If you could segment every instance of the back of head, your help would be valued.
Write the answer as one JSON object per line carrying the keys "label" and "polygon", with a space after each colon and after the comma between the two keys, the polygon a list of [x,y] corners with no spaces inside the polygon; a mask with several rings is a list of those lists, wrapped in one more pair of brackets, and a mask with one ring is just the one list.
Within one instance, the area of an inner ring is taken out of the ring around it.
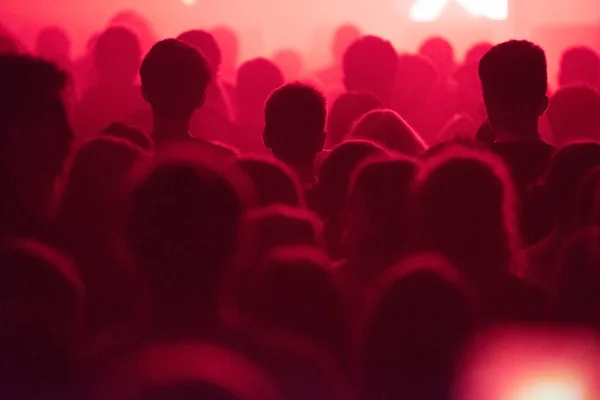
{"label": "back of head", "polygon": [[303,195],[301,191],[300,184],[292,171],[284,164],[275,160],[247,157],[243,157],[237,162],[241,168],[250,178],[254,186],[257,197],[257,207],[263,207],[280,204],[301,208],[304,203]]}
{"label": "back of head", "polygon": [[247,108],[253,110],[260,108],[262,110],[266,101],[271,93],[276,89],[284,84],[284,77],[282,71],[271,61],[265,58],[257,58],[245,62],[240,66],[237,72],[236,95],[239,109]]}
{"label": "back of head", "polygon": [[327,121],[327,147],[331,148],[343,142],[345,138],[349,135],[355,122],[365,114],[371,111],[384,108],[383,103],[376,97],[372,94],[367,92],[346,92],[337,98],[331,107]]}
{"label": "back of head", "polygon": [[276,327],[306,337],[329,351],[337,358],[346,356],[348,329],[343,295],[336,281],[327,256],[322,252],[310,247],[281,247],[270,252],[253,276],[248,297],[245,301],[250,317],[272,327]]}
{"label": "back of head", "polygon": [[394,48],[391,43],[375,36],[365,36],[355,41],[346,51],[343,60],[344,83],[347,91],[364,91],[372,93],[380,99],[388,106],[390,102],[392,89],[398,66],[398,56]]}
{"label": "back of head", "polygon": [[443,254],[460,268],[470,277],[477,278],[504,272],[511,265],[516,238],[515,234],[514,195],[510,177],[502,161],[490,153],[472,150],[456,146],[449,146],[439,154],[429,159],[420,180],[419,201],[424,239],[424,243],[428,250],[439,252]]}
{"label": "back of head", "polygon": [[600,166],[600,142],[578,142],[567,145],[558,151],[551,162],[547,172],[546,181],[549,202],[555,219],[556,228],[570,228],[573,222],[573,210],[575,206],[575,202],[577,187],[581,180],[588,172],[596,167]]}
{"label": "back of head", "polygon": [[392,108],[402,116],[409,119],[413,117],[418,113],[422,113],[426,106],[433,88],[438,80],[438,74],[433,64],[428,58],[418,55],[404,54],[399,57],[398,68],[395,80],[394,91],[392,98]]}
{"label": "back of head", "polygon": [[242,196],[240,183],[227,173],[218,171],[210,166],[180,161],[165,161],[154,168],[134,192],[129,233],[132,250],[148,282],[152,301],[156,307],[163,307],[162,311],[172,312],[171,306],[184,303],[203,304],[210,309],[224,269],[232,262],[241,240],[240,223],[242,213],[246,205]]}
{"label": "back of head", "polygon": [[419,48],[418,53],[427,58],[434,64],[440,78],[445,79],[449,77],[453,73],[455,66],[455,59],[454,50],[449,41],[442,37],[432,37],[423,42]]}
{"label": "back of head", "polygon": [[94,53],[94,59],[95,65],[103,81],[109,83],[128,84],[132,84],[139,69],[142,56],[141,46],[138,38],[134,32],[124,27],[110,27],[99,36],[95,44]]}
{"label": "back of head", "polygon": [[467,50],[465,57],[464,64],[474,64],[478,65],[486,53],[493,48],[493,44],[486,42],[480,42],[475,44]]}
{"label": "back of head", "polygon": [[206,59],[193,47],[175,39],[166,39],[155,44],[145,58],[140,69],[142,88],[145,98],[151,105],[155,114],[173,118],[189,118],[195,110],[201,106],[205,98],[207,88],[212,78],[210,68]]}
{"label": "back of head", "polygon": [[272,93],[266,102],[265,111],[265,124],[264,139],[265,145],[273,151],[274,156],[289,165],[302,165],[313,162],[318,153],[322,151],[326,137],[325,133],[326,113],[326,100],[322,93],[313,87],[302,83],[291,83],[283,86]]}
{"label": "back of head", "polygon": [[553,95],[550,101],[547,114],[548,120],[551,126],[554,139],[554,143],[558,146],[562,146],[570,141],[584,139],[600,139],[600,93],[595,89],[589,86],[568,86],[560,89]]}
{"label": "back of head", "polygon": [[218,76],[222,60],[221,51],[217,42],[211,33],[201,30],[190,30],[181,34],[176,38],[180,41],[186,43],[195,48],[205,57],[210,67],[213,76]]}
{"label": "back of head", "polygon": [[495,46],[483,57],[479,65],[479,76],[482,84],[484,101],[487,109],[489,121],[493,127],[499,127],[512,131],[519,131],[523,124],[538,118],[542,115],[547,106],[547,100],[546,93],[548,88],[547,65],[544,50],[531,42],[512,40]]}
{"label": "back of head", "polygon": [[37,37],[36,42],[35,54],[42,58],[54,61],[67,61],[70,56],[70,49],[71,45],[69,37],[63,28],[56,26],[50,26],[52,27],[47,27],[41,30]]}
{"label": "back of head", "polygon": [[454,269],[445,260],[435,256],[421,255],[409,259],[387,272],[376,287],[377,291],[363,339],[363,365],[366,383],[366,398],[446,398],[452,382],[452,377],[461,349],[468,337],[473,324],[473,309],[469,295]]}
{"label": "back of head", "polygon": [[217,42],[222,53],[222,61],[225,66],[236,66],[237,64],[239,48],[238,38],[234,30],[224,26],[220,26],[210,30],[211,34]]}
{"label": "back of head", "polygon": [[364,115],[361,119],[357,121],[352,130],[351,137],[357,139],[371,140],[382,145],[387,149],[411,156],[418,156],[424,152],[427,147],[423,140],[417,132],[413,130],[407,122],[395,112],[391,110],[374,110]]}
{"label": "back of head", "polygon": [[559,82],[560,86],[576,84],[582,84],[589,85],[597,89],[600,88],[600,58],[597,52],[590,48],[581,46],[583,47],[572,47],[565,51],[562,55],[560,63]]}
{"label": "back of head", "polygon": [[332,44],[332,53],[334,57],[336,63],[342,61],[344,54],[350,45],[361,37],[361,32],[359,28],[354,25],[350,24],[344,24],[337,28],[334,34]]}

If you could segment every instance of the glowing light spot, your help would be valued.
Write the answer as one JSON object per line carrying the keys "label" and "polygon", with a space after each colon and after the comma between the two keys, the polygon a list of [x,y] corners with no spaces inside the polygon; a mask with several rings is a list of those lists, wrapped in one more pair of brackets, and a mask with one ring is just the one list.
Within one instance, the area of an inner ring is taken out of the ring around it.
{"label": "glowing light spot", "polygon": [[584,400],[586,397],[584,393],[585,391],[583,387],[575,381],[559,380],[554,380],[552,381],[543,381],[529,385],[521,389],[513,398],[515,400]]}
{"label": "glowing light spot", "polygon": [[181,0],[184,5],[191,6],[195,4],[196,4],[197,0]]}
{"label": "glowing light spot", "polygon": [[506,20],[508,17],[508,0],[415,0],[410,11],[410,18],[415,21],[420,22],[429,22],[438,20],[442,14],[445,8],[450,2],[455,2],[464,8],[467,12],[475,17],[482,17],[494,20]]}

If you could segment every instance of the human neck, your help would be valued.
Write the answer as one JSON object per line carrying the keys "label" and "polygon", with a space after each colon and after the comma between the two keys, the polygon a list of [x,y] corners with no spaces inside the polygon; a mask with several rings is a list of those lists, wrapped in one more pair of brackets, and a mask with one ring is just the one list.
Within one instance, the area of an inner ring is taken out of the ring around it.
{"label": "human neck", "polygon": [[190,130],[190,125],[191,117],[175,118],[165,117],[159,114],[153,113],[153,126],[152,137],[156,144],[169,140],[173,140],[186,139],[191,137]]}

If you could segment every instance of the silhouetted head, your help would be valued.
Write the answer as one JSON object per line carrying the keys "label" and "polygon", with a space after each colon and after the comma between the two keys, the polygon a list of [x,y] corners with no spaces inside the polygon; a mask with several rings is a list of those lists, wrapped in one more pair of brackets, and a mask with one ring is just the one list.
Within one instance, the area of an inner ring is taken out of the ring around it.
{"label": "silhouetted head", "polygon": [[[134,191],[129,231],[129,237],[133,253],[148,283],[150,299],[158,318],[164,322],[173,319],[169,324],[175,329],[185,326],[190,310],[196,313],[205,312],[207,316],[214,316],[217,290],[224,271],[232,263],[242,239],[240,225],[242,213],[246,207],[242,184],[231,174],[217,171],[214,167],[182,161],[164,161],[151,170],[145,179]],[[187,321],[193,325],[195,321]]]}
{"label": "silhouetted head", "polygon": [[562,55],[560,63],[559,82],[560,86],[564,86],[574,84],[582,84],[589,85],[597,89],[600,89],[600,58],[597,52],[589,47],[572,47],[565,51]]}
{"label": "silhouetted head", "polygon": [[600,139],[600,93],[595,89],[589,86],[567,86],[558,90],[552,97],[549,104],[547,115],[552,131],[554,142],[557,146],[562,146],[571,141],[584,139],[593,140]]}
{"label": "silhouetted head", "polygon": [[500,159],[490,153],[472,150],[457,146],[449,146],[428,160],[420,178],[419,201],[424,243],[427,250],[441,253],[463,271],[470,279],[480,280],[506,273],[512,265],[516,242],[516,223],[514,213],[514,192],[508,171]]}
{"label": "silhouetted head", "polygon": [[94,63],[102,81],[106,83],[119,84],[132,84],[134,81],[140,66],[142,55],[139,39],[134,32],[124,27],[110,27],[99,36],[96,41],[94,51]]}
{"label": "silhouetted head", "polygon": [[154,113],[168,118],[190,118],[194,111],[202,105],[205,99],[206,91],[212,77],[209,65],[206,59],[193,47],[175,39],[166,39],[154,45],[143,61],[140,72],[144,97],[152,107]]}
{"label": "silhouetted head", "polygon": [[288,82],[297,81],[295,80],[301,79],[304,69],[304,62],[302,54],[295,50],[291,49],[283,49],[274,53],[272,58],[274,63],[280,68]]}
{"label": "silhouetted head", "polygon": [[328,351],[339,360],[347,358],[348,348],[348,318],[343,295],[326,254],[312,247],[281,247],[270,252],[254,273],[249,284],[248,298],[243,299],[249,317],[268,326],[275,327],[305,337]]}
{"label": "silhouetted head", "polygon": [[582,178],[591,170],[600,166],[600,142],[575,142],[564,147],[557,152],[551,162],[547,172],[546,183],[548,194],[548,198],[555,220],[555,227],[559,229],[573,229],[573,218],[577,189]]}
{"label": "silhouetted head", "polygon": [[475,44],[467,50],[465,57],[464,64],[474,64],[478,65],[483,57],[487,52],[493,48],[493,44],[486,42],[480,42]]}
{"label": "silhouetted head", "polygon": [[112,137],[124,140],[147,151],[152,151],[154,146],[151,138],[143,132],[135,128],[131,127],[119,122],[115,122],[108,126],[100,135],[105,136]]}
{"label": "silhouetted head", "polygon": [[457,108],[459,112],[464,113],[470,116],[479,123],[487,117],[486,112],[485,105],[481,95],[482,91],[481,82],[478,75],[478,63],[462,64],[457,68],[453,76],[456,85]]}
{"label": "silhouetted head", "polygon": [[241,168],[250,178],[253,184],[257,197],[257,207],[263,207],[280,204],[301,208],[304,206],[304,198],[302,193],[300,184],[295,175],[286,165],[279,161],[270,159],[253,157],[242,157],[237,163]]}
{"label": "silhouetted head", "polygon": [[537,129],[537,120],[545,111],[548,105],[547,88],[548,90],[547,66],[545,53],[539,46],[527,41],[512,40],[493,47],[482,59],[479,66],[479,75],[483,89],[483,96],[489,120],[493,128],[500,128],[518,134],[525,130]]}
{"label": "silhouetted head", "polygon": [[448,40],[442,37],[432,37],[423,42],[419,48],[418,53],[423,56],[431,60],[437,71],[440,79],[444,80],[450,77],[454,71],[456,65],[454,49]]}
{"label": "silhouetted head", "polygon": [[346,51],[354,42],[360,38],[361,32],[359,28],[354,25],[350,24],[344,24],[337,28],[333,35],[333,39],[331,44],[331,48],[332,54],[336,63],[342,63],[344,55]]}
{"label": "silhouetted head", "polygon": [[289,165],[294,166],[304,165],[313,163],[318,153],[322,151],[326,137],[325,129],[326,115],[326,100],[322,93],[313,87],[302,83],[290,83],[279,88],[270,95],[265,105],[265,127],[263,139],[266,147],[272,150],[274,156]]}
{"label": "silhouetted head", "polygon": [[405,157],[398,157],[393,159],[369,160],[355,170],[349,188],[347,202],[347,219],[346,245],[348,256],[364,261],[373,261],[369,264],[356,266],[365,269],[350,272],[358,282],[369,282],[382,268],[386,268],[413,250],[417,222],[416,215],[416,179],[420,166],[416,159]]}
{"label": "silhouetted head", "polygon": [[474,310],[470,294],[454,269],[442,258],[431,255],[421,255],[409,259],[384,274],[374,289],[374,298],[362,339],[362,371],[365,377],[365,399],[404,398],[439,399],[448,397],[452,384],[454,371],[458,364],[461,351],[467,340],[474,324]]}
{"label": "silhouetted head", "polygon": [[237,66],[239,49],[239,43],[238,38],[234,30],[224,26],[219,26],[210,30],[210,32],[218,44],[222,54],[222,63],[225,67],[229,67],[231,68]]}
{"label": "silhouetted head", "polygon": [[373,94],[383,101],[386,106],[390,104],[392,89],[398,66],[398,56],[394,48],[391,43],[375,36],[365,36],[355,41],[346,51],[344,55],[343,62],[344,82],[346,90],[351,91],[365,91]]}
{"label": "silhouetted head", "polygon": [[392,97],[392,108],[404,118],[410,120],[423,113],[427,106],[434,86],[438,80],[438,74],[433,64],[428,58],[418,55],[404,54],[399,57],[398,68],[395,80],[394,91]]}
{"label": "silhouetted head", "polygon": [[331,148],[343,142],[350,133],[355,122],[368,112],[374,110],[384,108],[384,104],[371,93],[363,92],[346,92],[338,97],[334,102],[329,112],[327,122],[327,148]]}
{"label": "silhouetted head", "polygon": [[187,31],[179,35],[177,39],[194,47],[205,57],[210,67],[213,76],[218,76],[222,61],[221,51],[218,44],[213,35],[208,32],[199,29],[197,30],[193,30]]}
{"label": "silhouetted head", "polygon": [[245,62],[239,68],[237,72],[236,93],[236,98],[239,118],[248,113],[257,113],[259,109],[262,114],[266,102],[270,94],[276,89],[283,85],[285,80],[282,71],[271,61],[265,58],[257,58]]}
{"label": "silhouetted head", "polygon": [[370,140],[380,144],[390,150],[411,156],[419,156],[428,148],[423,140],[417,132],[413,130],[407,122],[395,112],[391,110],[375,110],[366,114],[356,122],[350,135],[351,138],[358,139]]}
{"label": "silhouetted head", "polygon": [[36,38],[35,51],[35,55],[50,61],[61,62],[70,60],[71,44],[69,37],[63,28],[56,26],[50,26],[41,30]]}
{"label": "silhouetted head", "polygon": [[142,52],[144,54],[158,41],[158,37],[153,28],[152,22],[139,13],[133,10],[124,10],[119,12],[110,20],[109,25],[112,26],[122,26],[134,32],[140,37]]}

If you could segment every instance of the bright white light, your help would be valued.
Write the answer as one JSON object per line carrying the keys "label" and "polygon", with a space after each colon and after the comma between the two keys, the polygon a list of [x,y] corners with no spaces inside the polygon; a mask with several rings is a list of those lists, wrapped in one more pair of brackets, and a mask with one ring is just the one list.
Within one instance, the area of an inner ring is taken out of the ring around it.
{"label": "bright white light", "polygon": [[191,6],[195,4],[197,0],[181,0],[184,5]]}
{"label": "bright white light", "polygon": [[415,21],[420,22],[430,22],[439,19],[445,7],[451,2],[455,2],[464,8],[467,12],[476,17],[484,17],[493,20],[506,20],[508,17],[508,0],[415,0],[410,11],[410,18]]}
{"label": "bright white light", "polygon": [[544,381],[525,387],[514,396],[514,400],[585,400],[584,388],[577,382],[562,381],[556,380],[558,381]]}

